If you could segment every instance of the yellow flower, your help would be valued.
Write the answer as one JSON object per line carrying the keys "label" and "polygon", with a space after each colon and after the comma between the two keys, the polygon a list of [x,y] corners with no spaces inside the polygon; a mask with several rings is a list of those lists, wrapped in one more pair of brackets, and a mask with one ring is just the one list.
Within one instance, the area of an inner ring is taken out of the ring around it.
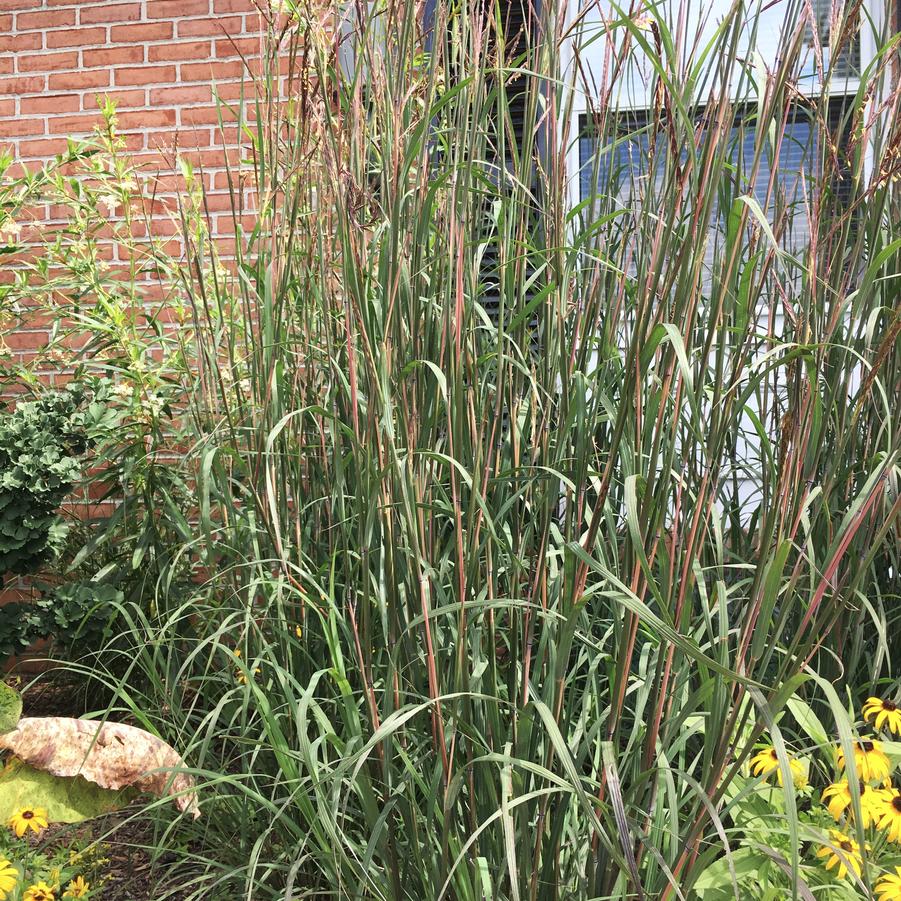
{"label": "yellow flower", "polygon": [[44,882],[39,882],[29,887],[24,894],[22,901],[55,901],[55,895],[52,889]]}
{"label": "yellow flower", "polygon": [[[759,752],[751,758],[750,764],[753,775],[758,776],[762,774],[768,775],[774,771],[777,776],[778,785],[783,785],[782,771],[779,766],[778,757],[775,749],[771,747]],[[807,776],[803,766],[798,760],[790,757],[788,762],[794,785],[798,788],[803,788],[807,783]]]}
{"label": "yellow flower", "polygon": [[877,813],[878,827],[886,832],[890,841],[901,842],[901,793],[896,789],[891,790],[883,792],[883,801]]}
{"label": "yellow flower", "polygon": [[63,896],[64,899],[72,899],[83,898],[87,896],[89,888],[89,883],[85,881],[84,877],[79,874],[74,880],[70,881]]}
{"label": "yellow flower", "polygon": [[[880,742],[873,740],[860,740],[855,742],[853,747],[854,761],[858,777],[865,782],[881,782],[888,778],[891,772],[891,765],[888,758],[882,750]],[[837,750],[837,763],[840,769],[844,769],[845,765],[844,752],[840,746]]]}
{"label": "yellow flower", "polygon": [[875,885],[875,891],[878,901],[901,901],[901,867],[895,867],[895,874],[884,874]]}
{"label": "yellow flower", "polygon": [[865,721],[873,721],[876,729],[881,729],[884,725],[893,733],[901,733],[901,710],[894,702],[880,699],[875,697],[870,697],[863,706],[862,713]]}
{"label": "yellow flower", "polygon": [[856,875],[860,877],[862,866],[862,861],[859,844],[838,830],[830,830],[829,835],[831,845],[825,845],[816,852],[818,857],[825,858],[827,871],[837,866],[837,878],[844,878],[851,869]]}
{"label": "yellow flower", "polygon": [[9,894],[15,887],[18,881],[18,870],[5,858],[0,858],[0,901],[5,901]]}
{"label": "yellow flower", "polygon": [[296,625],[295,628],[295,634],[298,639],[301,639],[303,634],[301,625]]}
{"label": "yellow flower", "polygon": [[45,809],[41,808],[32,808],[26,807],[18,810],[11,816],[8,822],[9,827],[15,832],[16,836],[21,838],[29,828],[37,834],[48,826],[47,813]]}
{"label": "yellow flower", "polygon": [[[838,821],[845,811],[851,812],[851,795],[847,779],[828,785],[823,791],[821,799],[834,819]],[[876,824],[878,814],[884,802],[883,790],[871,787],[860,781],[859,789],[862,824],[865,827]]]}

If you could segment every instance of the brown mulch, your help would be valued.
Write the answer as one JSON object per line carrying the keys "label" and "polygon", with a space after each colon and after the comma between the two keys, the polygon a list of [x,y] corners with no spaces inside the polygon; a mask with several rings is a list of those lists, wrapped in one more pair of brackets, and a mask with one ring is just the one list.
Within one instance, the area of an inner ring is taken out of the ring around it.
{"label": "brown mulch", "polygon": [[[102,855],[106,860],[101,870],[106,879],[100,898],[104,901],[158,901],[162,894],[161,879],[174,859],[174,855],[162,854],[153,862],[149,848],[154,844],[153,824],[141,819],[130,820],[124,813],[77,825],[52,826],[42,834],[40,844],[46,848],[61,844],[65,847],[77,839],[80,845],[97,840],[101,841]],[[171,893],[167,891],[165,895],[166,901],[184,901],[188,896],[187,891]]]}
{"label": "brown mulch", "polygon": [[[44,834],[42,844],[67,843],[77,836],[83,842],[102,840],[103,855],[109,861],[102,869],[107,878],[101,898],[105,901],[159,901],[161,878],[175,859],[173,854],[158,855],[154,861],[150,849],[155,846],[154,825],[148,818],[131,818],[126,811],[73,826],[53,826]],[[55,673],[28,686],[23,695],[23,716],[61,716],[78,717],[96,706],[86,694],[82,684],[53,677]],[[166,901],[183,901],[190,893],[186,892],[165,893]]]}

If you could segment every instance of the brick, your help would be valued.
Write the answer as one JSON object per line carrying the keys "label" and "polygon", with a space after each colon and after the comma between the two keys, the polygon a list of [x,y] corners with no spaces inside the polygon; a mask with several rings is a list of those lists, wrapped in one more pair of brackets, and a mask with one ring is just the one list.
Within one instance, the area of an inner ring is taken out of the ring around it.
{"label": "brick", "polygon": [[14,116],[15,112],[15,101],[12,97],[7,99],[0,99],[0,117]]}
{"label": "brick", "polygon": [[146,106],[147,92],[143,89],[133,89],[135,90],[101,91],[86,93],[82,99],[82,110],[97,110],[107,97],[114,102],[118,109],[125,109]]}
{"label": "brick", "polygon": [[112,68],[122,65],[144,62],[144,46],[119,46],[117,47],[96,49],[84,54],[82,62],[83,67],[91,67],[108,66]]}
{"label": "brick", "polygon": [[23,114],[53,114],[79,111],[80,105],[79,96],[73,95],[60,94],[51,96],[44,95],[36,97],[23,97],[20,101],[20,109]]}
{"label": "brick", "polygon": [[182,81],[204,81],[239,78],[246,74],[246,68],[241,60],[222,62],[217,61],[206,63],[182,63],[180,71]]}
{"label": "brick", "polygon": [[112,43],[128,43],[171,40],[174,34],[174,27],[172,22],[160,22],[146,23],[142,23],[113,26],[110,30],[110,39]]}
{"label": "brick", "polygon": [[197,41],[193,42],[177,42],[148,46],[147,51],[149,62],[162,61],[181,61],[188,60],[192,61],[208,59],[212,56],[212,41]]}
{"label": "brick", "polygon": [[36,9],[42,6],[42,0],[0,0],[0,11],[14,10],[12,11]]}
{"label": "brick", "polygon": [[45,123],[43,119],[27,119],[14,116],[8,119],[4,119],[0,120],[0,138],[13,137],[33,137],[45,134]]}
{"label": "brick", "polygon": [[71,116],[50,116],[47,121],[50,133],[63,135],[84,134],[91,132],[100,120],[98,114],[82,114]]}
{"label": "brick", "polygon": [[37,50],[41,48],[42,44],[42,36],[40,32],[34,32],[32,33],[0,33],[0,52],[8,52],[17,53],[32,50]]}
{"label": "brick", "polygon": [[110,83],[111,71],[99,69],[86,71],[65,73],[56,73],[49,76],[48,86],[50,90],[57,90],[61,89],[78,90],[108,86]]}
{"label": "brick", "polygon": [[24,158],[42,158],[55,156],[65,150],[66,144],[64,139],[58,137],[51,139],[44,139],[21,141],[19,145],[19,154]]}
{"label": "brick", "polygon": [[150,102],[154,105],[172,104],[176,105],[198,103],[209,103],[212,98],[212,88],[208,85],[193,85],[187,86],[154,88],[150,90]]}
{"label": "brick", "polygon": [[0,75],[5,75],[12,74],[13,70],[13,58],[10,54],[6,56],[0,56]]}
{"label": "brick", "polygon": [[22,330],[14,329],[7,331],[4,336],[4,341],[9,348],[14,349],[24,349],[33,350],[47,343],[47,340],[49,336],[47,332],[30,332]]}
{"label": "brick", "polygon": [[129,153],[133,153],[144,149],[145,141],[145,137],[143,133],[134,133],[124,135],[125,150]]}
{"label": "brick", "polygon": [[43,91],[46,83],[46,79],[44,75],[36,75],[34,76],[7,78],[0,79],[0,95],[12,95],[33,93],[37,93]]}
{"label": "brick", "polygon": [[230,17],[226,18],[218,17],[205,19],[185,20],[177,22],[177,29],[179,38],[185,37],[206,36],[214,37],[226,34],[240,34],[244,32],[244,21],[242,17]]}
{"label": "brick", "polygon": [[151,0],[147,4],[147,18],[154,19],[181,18],[191,16],[210,15],[210,0]]}
{"label": "brick", "polygon": [[174,66],[145,66],[141,67],[116,69],[114,73],[116,86],[123,85],[160,84],[176,82],[176,70]]}
{"label": "brick", "polygon": [[45,10],[16,14],[16,30],[21,31],[26,31],[34,29],[44,30],[52,28],[65,26],[70,27],[76,25],[76,9]]}
{"label": "brick", "polygon": [[174,109],[157,109],[138,112],[121,113],[117,116],[119,129],[124,131],[130,129],[171,127],[175,125],[176,114]]}
{"label": "brick", "polygon": [[[180,125],[184,126],[219,125],[220,108],[213,106],[193,107],[181,108],[179,112]],[[224,121],[228,121],[230,117],[229,109],[225,108],[221,108],[221,114]]]}
{"label": "brick", "polygon": [[186,128],[179,131],[177,135],[177,147],[184,149],[193,149],[210,147],[213,143],[212,131],[208,128]]}
{"label": "brick", "polygon": [[214,0],[214,13],[249,12],[258,13],[258,9],[251,0]]}
{"label": "brick", "polygon": [[51,72],[63,69],[71,69],[78,68],[78,50],[73,51],[57,52],[24,55],[17,58],[18,72]]}
{"label": "brick", "polygon": [[80,8],[79,18],[80,24],[107,24],[140,20],[141,16],[141,3],[106,3],[101,6]]}
{"label": "brick", "polygon": [[70,28],[57,31],[47,31],[46,36],[46,44],[48,48],[67,47],[77,47],[82,48],[94,45],[106,43],[106,28]]}
{"label": "brick", "polygon": [[240,57],[259,56],[261,52],[261,37],[234,38],[226,37],[215,40],[215,55],[219,60],[231,57]]}
{"label": "brick", "polygon": [[204,200],[204,204],[205,208],[212,212],[230,212],[233,208],[233,199],[230,193],[226,192],[222,193],[207,194]]}
{"label": "brick", "polygon": [[254,95],[254,87],[251,81],[246,78],[240,81],[226,82],[217,83],[212,86],[215,96],[222,101],[238,101],[242,99],[248,99]]}

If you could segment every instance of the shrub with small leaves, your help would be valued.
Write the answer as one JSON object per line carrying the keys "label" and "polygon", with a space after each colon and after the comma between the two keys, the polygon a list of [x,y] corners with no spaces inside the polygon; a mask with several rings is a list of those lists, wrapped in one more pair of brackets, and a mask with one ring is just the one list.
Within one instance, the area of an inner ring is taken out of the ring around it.
{"label": "shrub with small leaves", "polygon": [[34,572],[52,556],[62,539],[64,532],[57,510],[81,475],[80,458],[88,446],[81,407],[85,392],[77,385],[62,391],[47,392],[36,400],[22,402],[0,415],[0,579],[4,573],[22,574]]}

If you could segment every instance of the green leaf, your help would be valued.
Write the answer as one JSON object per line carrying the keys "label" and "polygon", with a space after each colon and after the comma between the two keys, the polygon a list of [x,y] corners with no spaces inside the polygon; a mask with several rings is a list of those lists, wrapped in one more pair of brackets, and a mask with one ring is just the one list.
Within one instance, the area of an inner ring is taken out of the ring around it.
{"label": "green leaf", "polygon": [[18,692],[6,683],[0,683],[0,734],[9,732],[16,728],[22,713],[22,699]]}
{"label": "green leaf", "polygon": [[[705,901],[732,901],[735,897],[730,877],[727,858],[720,858],[705,869],[698,877],[694,884],[693,889],[697,896]],[[754,879],[760,870],[767,867],[768,861],[765,855],[744,847],[734,852],[732,856],[736,877],[739,883],[740,899],[750,899],[754,897],[753,892],[743,882]]]}
{"label": "green leaf", "polygon": [[120,809],[132,801],[139,794],[133,789],[115,790],[105,789],[79,776],[68,778],[55,776],[45,771],[39,770],[13,756],[0,773],[0,822],[5,822],[18,810],[24,807],[42,808],[47,811],[47,817],[50,823],[75,823]]}

